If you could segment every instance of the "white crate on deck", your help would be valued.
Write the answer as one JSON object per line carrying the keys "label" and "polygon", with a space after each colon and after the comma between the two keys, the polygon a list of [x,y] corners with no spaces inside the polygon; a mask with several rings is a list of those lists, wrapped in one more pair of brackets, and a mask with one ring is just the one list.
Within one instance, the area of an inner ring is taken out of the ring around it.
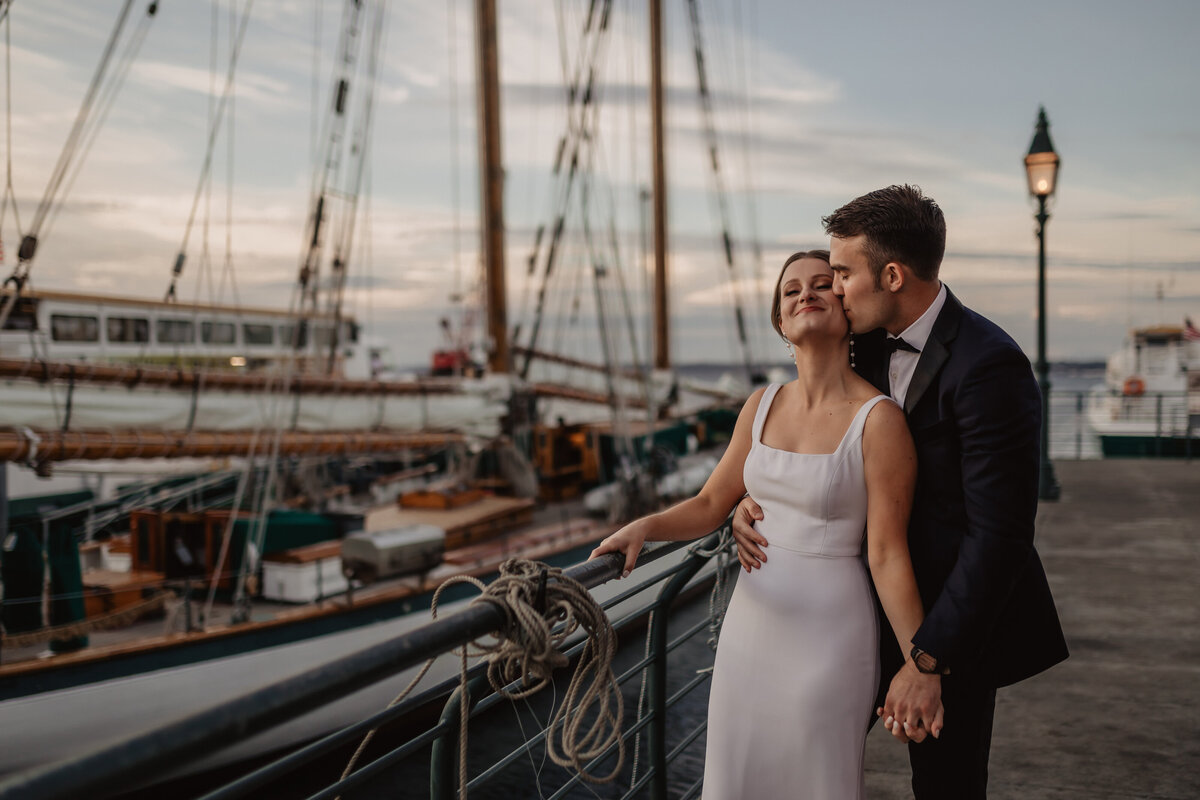
{"label": "white crate on deck", "polygon": [[262,596],[267,599],[285,602],[305,603],[343,593],[347,590],[348,584],[342,568],[341,555],[333,555],[328,557],[297,562],[273,560],[269,557],[263,561]]}

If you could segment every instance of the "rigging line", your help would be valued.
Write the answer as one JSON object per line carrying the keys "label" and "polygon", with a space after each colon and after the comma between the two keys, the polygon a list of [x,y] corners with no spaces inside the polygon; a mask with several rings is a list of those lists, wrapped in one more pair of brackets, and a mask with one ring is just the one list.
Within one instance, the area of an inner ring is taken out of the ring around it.
{"label": "rigging line", "polygon": [[[205,184],[202,244],[200,268],[197,272],[196,288],[193,297],[197,302],[203,295],[201,288],[201,279],[207,277],[209,285],[208,298],[212,299],[211,275],[212,271],[211,258],[211,241],[210,232],[213,179],[211,173]],[[211,126],[215,110],[215,100],[217,80],[219,13],[219,6],[215,2],[211,5],[210,28],[210,57],[209,90],[207,108],[206,128]]]}
{"label": "rigging line", "polygon": [[[570,118],[576,93],[572,85],[570,58],[566,47],[567,29],[563,1],[553,4],[559,59],[559,66],[567,103],[567,131],[559,139],[552,173],[555,182],[560,176],[561,163],[571,125]],[[531,291],[533,287],[546,227],[544,222],[538,225],[527,261],[520,292],[519,310],[515,316],[517,322],[510,337],[515,344],[519,341],[522,325],[528,315]],[[552,188],[546,195],[547,218],[554,220],[556,205],[556,191]],[[587,35],[585,30],[580,37]]]}
{"label": "rigging line", "polygon": [[[0,308],[0,330],[5,325],[23,286],[28,281],[33,259],[36,254],[40,229],[69,165],[81,131],[87,119],[96,94],[107,70],[108,63],[126,22],[133,0],[126,0],[115,25],[98,66],[55,167],[42,199],[36,211],[28,233],[22,235],[17,264],[6,282],[14,285],[15,289]],[[12,192],[10,163],[6,191]],[[9,77],[7,102],[11,103],[11,81]],[[7,72],[11,77],[11,67]],[[9,130],[11,143],[11,123]],[[9,118],[11,122],[11,105]]]}
{"label": "rigging line", "polygon": [[318,0],[313,4],[314,20],[312,47],[312,60],[310,102],[309,163],[315,163],[317,150],[318,134],[319,75],[320,67],[320,46],[324,0]]}
{"label": "rigging line", "polygon": [[[756,138],[751,131],[754,119],[744,42],[749,32],[743,25],[740,3],[733,3],[734,11],[735,65],[742,103],[741,126],[743,173],[743,189],[745,196],[747,220],[753,256],[752,271],[759,303],[758,311],[769,317],[768,291],[766,286],[765,265],[757,207],[757,192],[754,167],[754,142]],[[752,341],[759,339],[754,333],[761,330],[758,325],[751,328]],[[751,16],[755,13],[751,7]]]}
{"label": "rigging line", "polygon": [[183,270],[189,240],[202,190],[208,178],[211,169],[216,140],[233,85],[237,62],[239,57],[253,6],[255,0],[247,0],[236,39],[233,45],[226,81],[213,123],[210,127],[205,158],[180,247],[172,271],[172,277],[165,298],[168,302],[174,300],[176,283]]}
{"label": "rigging line", "polygon": [[[562,163],[570,143],[580,135],[580,130],[574,121],[576,102],[582,104],[586,95],[580,92],[578,83],[583,70],[579,67],[572,69],[566,49],[566,24],[561,3],[555,5],[562,78],[566,92],[567,108],[566,129],[559,138],[552,172],[554,186],[547,195],[547,215],[554,233],[548,244],[551,252],[547,259],[547,270],[552,269],[556,242],[554,235],[561,236],[561,218],[569,201],[570,187],[568,182],[564,195]],[[527,318],[531,292],[536,281],[535,277],[547,225],[543,222],[537,229],[528,260],[517,319],[522,321]],[[581,42],[578,57],[581,64],[588,56],[588,28],[586,24],[580,35]],[[537,332],[536,322],[533,326],[529,348],[533,348]],[[518,339],[519,324],[513,335],[514,342]]]}
{"label": "rigging line", "polygon": [[116,45],[124,29],[133,0],[125,1],[80,108],[38,208],[31,223],[29,236],[36,237],[48,213],[69,166],[77,144],[90,113],[92,106],[105,75]]}
{"label": "rigging line", "polygon": [[[628,163],[629,167],[628,179],[629,186],[640,192],[641,182],[639,170],[638,125],[637,109],[642,105],[637,100],[635,88],[635,59],[627,56],[624,60],[626,66],[625,97],[629,129],[628,133],[629,151]],[[645,285],[645,261],[640,254],[644,231],[640,227],[642,218],[640,198],[634,207],[634,224],[630,225],[630,251],[640,255],[633,261],[637,266],[637,273],[642,275]],[[624,15],[626,25],[625,42],[644,41],[642,37],[634,37],[634,0],[630,0],[629,7]],[[650,338],[647,331],[646,341]],[[648,287],[645,296],[649,296]]]}
{"label": "rigging line", "polygon": [[[608,214],[610,233],[608,243],[611,248],[610,255],[616,268],[622,271],[624,267],[617,232],[618,210],[613,184],[613,179],[610,177],[602,183],[608,202]],[[605,146],[607,139],[601,137],[602,131],[597,118],[589,143],[588,168],[593,175],[597,173],[607,176],[615,176],[615,170],[609,170]],[[595,91],[595,112],[597,116],[603,103],[606,84],[601,80]],[[619,151],[614,160],[619,161]],[[598,170],[596,164],[597,160],[599,164]]]}
{"label": "rigging line", "polygon": [[[327,148],[326,144],[336,116],[335,104],[324,105],[324,110],[320,117],[320,124],[313,159],[310,165],[310,197],[318,192],[319,184],[327,159],[324,154]],[[335,86],[339,71],[345,68],[345,38],[352,15],[356,10],[355,0],[346,0],[343,4],[335,55],[329,66],[330,70],[329,75],[330,85]],[[318,105],[320,99],[318,94]]]}
{"label": "rigging line", "polygon": [[[611,0],[605,0],[590,52],[585,45],[581,50],[588,55],[587,83],[583,92],[573,91],[571,99],[578,101],[578,112],[573,102],[568,114],[568,133],[563,137],[556,166],[556,174],[561,166],[563,154],[569,139],[569,164],[565,177],[560,172],[558,213],[547,251],[527,346],[529,350],[520,373],[524,376],[528,370],[532,351],[536,348],[545,306],[546,287],[551,277],[562,236],[571,193],[578,171],[580,149],[585,141],[589,142],[595,130],[598,113],[593,92],[597,66],[606,43]],[[578,125],[574,121],[575,112],[579,115]],[[591,19],[590,15],[587,23],[590,28]],[[583,75],[582,69],[576,74]]]}
{"label": "rigging line", "polygon": [[[69,165],[81,131],[87,119],[97,91],[102,81],[114,48],[124,28],[133,0],[126,0],[89,87],[40,203],[36,210],[28,233],[22,235],[17,264],[6,282],[14,284],[15,289],[0,308],[0,330],[5,325],[23,286],[28,281],[33,259],[36,255],[39,232]],[[10,163],[6,192],[12,192]],[[9,77],[7,102],[11,103],[11,82]],[[11,143],[11,109],[9,105],[9,139]],[[15,192],[13,196],[15,209]]]}
{"label": "rigging line", "polygon": [[[605,181],[609,209],[608,224],[609,237],[608,241],[610,266],[604,271],[615,273],[616,284],[611,291],[615,292],[622,309],[630,342],[632,362],[636,373],[643,377],[640,388],[644,389],[647,408],[651,408],[648,377],[644,371],[638,353],[636,332],[623,277],[624,270],[616,227],[616,203],[611,181]],[[596,134],[591,141],[584,184],[584,198],[590,198],[596,183],[595,178],[597,174],[596,161],[600,162],[600,172],[606,175],[611,174],[606,167],[605,152]],[[621,369],[620,358],[619,335],[614,331],[609,342],[609,334],[604,333],[607,347],[611,348],[613,355],[607,368],[615,372]],[[597,251],[588,221],[590,217],[586,209],[588,203],[585,199],[580,205],[584,207],[583,216],[589,250]],[[603,88],[597,90],[597,107],[602,104]],[[601,320],[602,329],[607,328],[607,320]],[[624,418],[616,420],[624,425]],[[598,257],[594,253],[593,260]]]}
{"label": "rigging line", "polygon": [[[234,307],[240,308],[240,302],[233,265],[233,242],[235,154],[235,130],[236,95],[235,91],[231,93],[226,135],[227,155],[225,245],[223,265],[217,292],[217,303],[222,302],[224,298],[225,282],[228,277]],[[237,5],[235,1],[229,8],[229,37],[231,42],[236,34],[237,20]]]}
{"label": "rigging line", "polygon": [[[263,542],[266,530],[266,507],[269,497],[273,493],[283,432],[280,416],[287,408],[290,398],[286,392],[277,391],[271,394],[267,401],[269,408],[263,418],[272,426],[271,452],[268,458],[267,473],[256,489],[252,507],[257,510],[246,537],[241,567],[235,586],[233,601],[237,615],[248,618],[250,601],[245,592],[245,583],[249,562],[246,553],[251,545],[256,547],[260,559],[263,554]],[[283,387],[296,374],[299,362],[297,350],[293,345],[285,351],[284,368],[276,371]],[[299,302],[304,302],[299,287],[294,287],[289,307],[293,311]],[[254,442],[257,449],[257,439],[262,426],[256,426],[254,433]],[[293,334],[293,339],[298,340],[298,334]],[[300,325],[294,323],[297,332]]]}
{"label": "rigging line", "polygon": [[701,22],[699,14],[698,0],[688,0],[688,6],[701,109],[706,142],[708,146],[712,178],[714,183],[715,200],[719,210],[724,256],[730,279],[730,288],[733,295],[736,328],[745,368],[752,384],[754,373],[747,335],[741,292],[738,282],[739,277],[734,252],[734,246],[730,231],[728,206],[717,154],[718,148],[717,134],[713,118],[713,107],[705,67]]}
{"label": "rigging line", "polygon": [[318,296],[320,288],[320,271],[324,250],[323,223],[325,219],[325,205],[330,193],[330,186],[336,186],[340,180],[347,118],[345,112],[349,101],[351,87],[360,67],[358,47],[363,7],[362,0],[346,0],[332,82],[334,96],[326,117],[324,155],[315,167],[314,184],[315,190],[310,199],[309,217],[305,238],[307,245],[303,251],[297,282],[302,291],[300,313],[306,317],[319,311]]}
{"label": "rigging line", "polygon": [[333,266],[335,285],[333,289],[333,327],[330,338],[330,352],[327,370],[332,375],[340,342],[343,314],[342,309],[347,271],[357,219],[358,202],[362,189],[364,171],[370,157],[369,146],[372,134],[375,103],[377,98],[379,55],[385,30],[387,0],[380,0],[375,6],[375,19],[368,57],[366,82],[367,86],[359,118],[351,138],[352,158],[357,152],[357,162],[353,185],[349,192],[349,207],[343,217],[340,235],[335,245]]}
{"label": "rigging line", "polygon": [[23,236],[22,227],[20,221],[18,205],[12,181],[11,86],[11,23],[7,15],[7,10],[11,3],[5,6],[5,16],[3,21],[5,25],[5,100],[6,114],[5,118],[6,132],[6,180],[3,198],[3,204],[0,208],[0,230],[6,217],[8,205],[11,200],[17,232],[19,241]]}
{"label": "rigging line", "polygon": [[0,0],[0,23],[7,21],[9,16],[9,11],[11,7],[13,0]]}
{"label": "rigging line", "polygon": [[102,88],[96,105],[97,111],[86,125],[81,137],[80,154],[71,165],[70,173],[58,198],[49,214],[40,237],[42,241],[48,238],[87,160],[93,146],[115,105],[116,98],[127,77],[145,39],[151,23],[156,16],[157,2],[151,2],[120,56],[112,77]]}

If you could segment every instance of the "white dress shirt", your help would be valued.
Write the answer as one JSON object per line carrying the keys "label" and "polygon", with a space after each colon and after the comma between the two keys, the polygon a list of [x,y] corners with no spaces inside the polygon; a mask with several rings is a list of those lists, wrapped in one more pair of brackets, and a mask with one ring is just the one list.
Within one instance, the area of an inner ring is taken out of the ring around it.
{"label": "white dress shirt", "polygon": [[[903,409],[909,387],[920,357],[920,353],[898,350],[890,356],[889,369],[889,383],[892,397]],[[918,350],[923,351],[937,317],[944,306],[947,294],[946,286],[942,284],[938,293],[934,300],[924,313],[897,337],[893,337],[889,334],[888,338],[901,338]]]}

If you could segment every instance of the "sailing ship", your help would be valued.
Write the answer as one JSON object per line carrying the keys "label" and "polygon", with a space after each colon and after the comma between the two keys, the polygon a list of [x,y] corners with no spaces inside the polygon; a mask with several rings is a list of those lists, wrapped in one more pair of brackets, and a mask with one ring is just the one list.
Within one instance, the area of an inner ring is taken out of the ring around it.
{"label": "sailing ship", "polygon": [[[25,733],[4,752],[1,773],[86,748],[99,735],[111,736],[248,691],[424,621],[432,589],[449,574],[489,575],[512,553],[560,564],[579,560],[614,524],[582,515],[579,488],[616,479],[622,488],[605,505],[631,514],[659,498],[636,466],[654,452],[683,454],[699,440],[719,442],[732,426],[738,400],[728,392],[685,385],[669,371],[661,7],[650,3],[652,51],[653,212],[655,333],[653,365],[621,366],[612,325],[600,334],[603,363],[589,363],[542,349],[537,315],[522,341],[507,319],[495,5],[477,3],[486,365],[481,377],[467,376],[465,347],[434,357],[447,376],[394,380],[377,375],[378,354],[363,346],[357,322],[341,309],[354,210],[342,216],[331,258],[324,250],[333,198],[356,196],[334,189],[346,146],[350,186],[361,184],[369,109],[356,128],[342,114],[354,67],[334,76],[335,114],[311,206],[295,306],[284,312],[181,303],[173,295],[184,252],[163,302],[28,290],[25,284],[37,243],[26,236],[19,269],[4,296],[0,364],[6,398],[0,420],[0,457],[44,474],[79,459],[222,459],[220,469],[132,485],[101,501],[80,494],[7,501],[5,549],[6,631],[0,668],[0,726]],[[381,707],[396,687],[383,684],[211,759],[209,766],[295,743]],[[555,170],[569,198],[594,117],[590,71],[582,70],[568,93],[575,105]],[[339,45],[339,62],[350,65],[376,5],[350,0]],[[133,641],[88,622],[88,615],[116,624],[166,607],[171,630],[156,619],[132,626],[159,634]],[[530,260],[544,278],[551,274],[565,210]],[[686,392],[718,406],[680,423],[665,414]],[[602,37],[612,3],[598,2],[589,12],[583,36]],[[561,366],[590,382],[572,387],[543,378]],[[365,484],[375,499],[397,499],[368,510],[348,498]],[[50,657],[9,662],[15,651],[27,656],[49,639]],[[612,265],[594,263],[591,277],[600,287]],[[550,403],[545,423],[532,412],[539,398]],[[319,308],[317,287],[325,286],[332,303]],[[693,492],[704,471],[674,491]],[[726,263],[733,269],[733,246],[725,230]],[[696,38],[701,97],[707,88]],[[110,536],[113,525],[128,525],[129,535]],[[330,263],[330,280],[320,281],[322,259]],[[70,717],[70,729],[44,723]],[[739,339],[747,341],[739,309]]]}

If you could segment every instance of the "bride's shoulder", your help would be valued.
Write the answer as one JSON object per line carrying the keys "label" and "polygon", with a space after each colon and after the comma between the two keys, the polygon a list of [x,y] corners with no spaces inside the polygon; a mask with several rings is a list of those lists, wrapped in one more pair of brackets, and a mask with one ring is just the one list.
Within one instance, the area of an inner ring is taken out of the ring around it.
{"label": "bride's shoulder", "polygon": [[743,404],[741,411],[742,416],[748,415],[752,418],[757,412],[758,408],[766,394],[776,384],[769,385],[760,387],[754,390]]}
{"label": "bride's shoulder", "polygon": [[863,428],[864,441],[875,440],[901,441],[906,440],[911,441],[906,415],[893,399],[884,395],[876,394],[881,399],[868,401],[873,403],[873,407],[868,411]]}

